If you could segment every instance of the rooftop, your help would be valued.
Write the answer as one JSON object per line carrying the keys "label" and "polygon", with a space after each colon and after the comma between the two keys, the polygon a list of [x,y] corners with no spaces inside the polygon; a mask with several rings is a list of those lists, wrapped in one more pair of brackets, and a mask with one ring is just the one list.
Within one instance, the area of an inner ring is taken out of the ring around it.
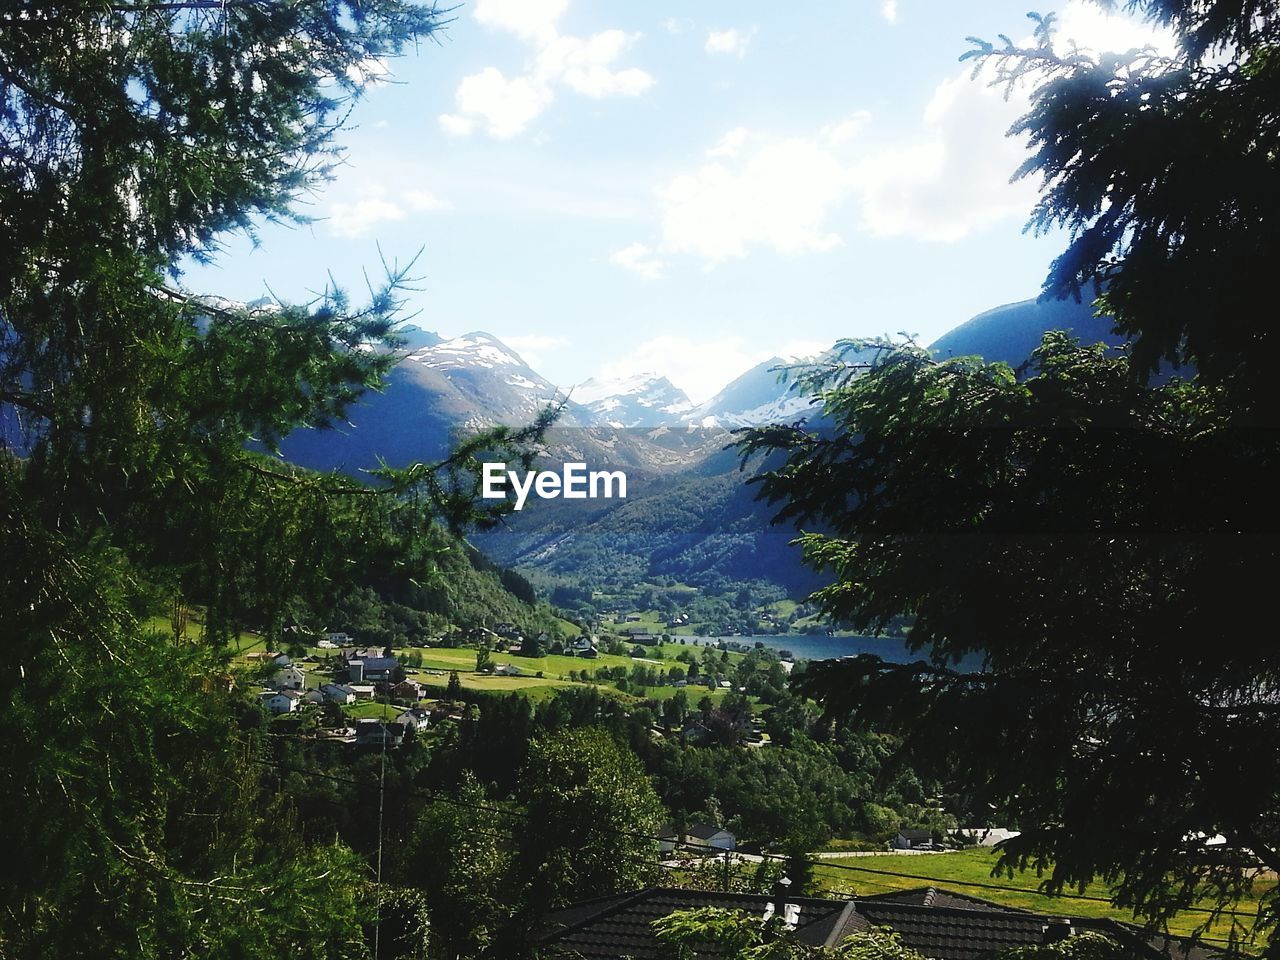
{"label": "rooftop", "polygon": [[[793,937],[812,946],[836,946],[852,934],[875,927],[888,927],[897,932],[904,944],[935,960],[976,960],[1005,948],[1045,943],[1050,917],[931,886],[847,900],[789,896],[786,903],[800,907]],[[654,921],[677,911],[710,907],[734,910],[762,919],[772,904],[772,896],[665,888],[648,889],[582,902],[549,914],[541,944],[585,960],[659,960],[665,956],[651,928]],[[1131,949],[1136,960],[1214,960],[1220,953],[1180,938],[1150,937],[1135,926],[1112,920],[1054,917],[1056,923],[1070,923],[1074,932],[1093,931],[1104,934]],[[713,950],[698,952],[698,957],[712,958],[720,955]]]}

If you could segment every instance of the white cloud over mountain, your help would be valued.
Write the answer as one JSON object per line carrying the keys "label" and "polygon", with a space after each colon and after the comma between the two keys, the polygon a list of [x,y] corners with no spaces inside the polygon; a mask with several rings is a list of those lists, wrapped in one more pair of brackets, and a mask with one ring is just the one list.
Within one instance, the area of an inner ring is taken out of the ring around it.
{"label": "white cloud over mountain", "polygon": [[[955,242],[998,223],[1028,217],[1037,196],[1034,181],[1010,179],[1027,155],[1024,141],[1006,136],[1011,124],[1029,108],[1029,87],[992,86],[986,68],[975,78],[968,67],[937,84],[913,131],[876,138],[871,113],[861,109],[824,125],[813,135],[773,136],[738,126],[705,149],[705,162],[656,186],[660,241],[622,248],[654,259],[686,254],[710,265],[762,249],[790,255],[828,251],[841,244],[841,231],[860,230],[874,236],[903,236],[927,242]],[[1129,16],[1107,12],[1084,0],[1068,0],[1060,15],[1057,46],[1119,51],[1150,44],[1167,50],[1169,35]],[[733,30],[709,35],[707,51],[736,52],[742,39]],[[885,20],[896,21],[898,9],[891,1],[881,7]],[[616,254],[612,261],[639,273],[633,262]]]}
{"label": "white cloud over mountain", "polygon": [[510,77],[493,65],[462,78],[455,92],[455,110],[438,116],[441,129],[450,136],[466,137],[479,128],[495,139],[510,139],[520,134],[554,102],[558,90],[565,88],[594,99],[618,96],[637,96],[654,85],[652,74],[635,67],[618,68],[617,61],[639,36],[613,28],[582,37],[560,34],[558,22],[568,7],[568,0],[477,0],[473,15],[478,22],[490,28],[514,34],[529,46],[529,58],[521,72]]}

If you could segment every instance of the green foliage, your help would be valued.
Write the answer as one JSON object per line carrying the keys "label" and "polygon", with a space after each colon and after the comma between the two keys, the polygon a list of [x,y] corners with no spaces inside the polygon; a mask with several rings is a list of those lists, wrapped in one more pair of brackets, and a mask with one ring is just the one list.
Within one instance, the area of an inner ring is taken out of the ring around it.
{"label": "green foliage", "polygon": [[[1045,290],[1091,295],[1132,339],[1128,352],[1081,346],[1052,332],[1023,369],[963,357],[938,362],[912,343],[846,341],[842,358],[801,378],[822,401],[831,428],[822,434],[781,426],[747,432],[742,451],[784,456],[760,475],[761,493],[810,530],[800,540],[806,559],[832,580],[814,596],[826,613],[868,631],[905,615],[921,662],[895,667],[870,656],[814,665],[797,683],[829,711],[903,734],[903,752],[925,773],[954,776],[973,805],[989,804],[1025,829],[1005,850],[1004,868],[1044,868],[1051,891],[1100,877],[1116,883],[1116,902],[1157,923],[1202,898],[1226,908],[1253,889],[1252,857],[1280,869],[1280,735],[1280,663],[1272,647],[1247,640],[1269,616],[1269,587],[1280,571],[1275,490],[1280,484],[1280,446],[1272,429],[1277,397],[1268,371],[1276,332],[1255,307],[1270,297],[1265,266],[1280,252],[1274,209],[1280,176],[1272,109],[1279,81],[1277,4],[1138,0],[1129,7],[1172,28],[1181,46],[1172,58],[1144,51],[1100,57],[1052,49],[1053,19],[1039,18],[1032,48],[976,42],[972,55],[1002,82],[1036,81],[1032,110],[1016,129],[1030,134],[1035,153],[1021,172],[1045,178],[1034,226],[1066,225],[1072,237]],[[1269,895],[1253,928],[1261,937],[1275,932],[1277,902]],[[1149,378],[1163,360],[1192,365],[1192,379]],[[1202,838],[1225,834],[1234,853],[1216,856]]]}
{"label": "green foliage", "polygon": [[432,956],[446,958],[479,956],[488,948],[511,911],[502,893],[509,876],[509,850],[502,842],[510,823],[489,813],[484,789],[468,774],[450,799],[427,805],[404,853],[400,870],[405,882],[424,889],[430,919]]}
{"label": "green foliage", "polygon": [[1001,952],[997,955],[1000,960],[1127,960],[1132,954],[1113,940],[1095,932],[1085,931],[1050,944],[1012,948]]}
{"label": "green foliage", "polygon": [[655,877],[657,857],[656,833],[665,813],[634,754],[603,730],[586,728],[549,736],[533,743],[516,795],[529,820],[520,850],[519,872],[529,886],[529,904],[537,909],[649,885]]}
{"label": "green foliage", "polygon": [[[441,528],[497,519],[474,499],[476,459],[492,451],[518,459],[555,413],[551,410],[526,430],[501,429],[466,442],[447,461],[379,475],[380,489],[291,469],[267,455],[294,426],[332,423],[396,361],[394,327],[408,268],[390,264],[363,306],[330,288],[310,303],[242,306],[182,288],[180,264],[214,255],[224,234],[270,218],[293,219],[290,202],[322,180],[337,156],[331,139],[359,95],[367,66],[430,35],[440,22],[436,8],[400,0],[46,4],[6,17],[0,49],[0,411],[5,446],[0,452],[0,622],[8,666],[0,678],[0,723],[7,730],[1,807],[8,823],[31,827],[0,881],[0,952],[13,957],[360,956],[376,899],[363,860],[324,836],[296,837],[290,805],[264,788],[261,712],[228,688],[229,643],[250,623],[277,640],[287,609],[318,608],[378,574],[427,579],[455,543]],[[180,613],[190,603],[205,609],[202,643],[187,640]],[[162,612],[176,614],[169,641],[143,626]]]}
{"label": "green foliage", "polygon": [[[924,960],[923,955],[903,944],[896,933],[877,929],[860,931],[850,936],[834,949],[807,946],[788,937],[774,918],[766,922],[743,912],[711,907],[674,912],[653,922],[655,935],[673,960],[691,960],[712,950],[727,960],[817,960]],[[1068,955],[1082,960],[1086,957],[1104,960],[1104,955],[1079,953]]]}

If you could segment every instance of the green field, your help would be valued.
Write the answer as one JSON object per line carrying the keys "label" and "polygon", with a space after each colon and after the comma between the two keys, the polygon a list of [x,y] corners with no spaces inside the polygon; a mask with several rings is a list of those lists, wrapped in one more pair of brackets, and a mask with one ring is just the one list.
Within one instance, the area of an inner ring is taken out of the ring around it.
{"label": "green field", "polygon": [[[1013,877],[991,875],[998,855],[988,847],[950,853],[846,858],[826,862],[815,868],[815,876],[826,890],[868,895],[935,885],[1003,904],[1043,913],[1090,917],[1108,917],[1133,922],[1133,915],[1104,903],[1065,896],[1051,897],[1036,890],[1041,880],[1035,873],[1015,873]],[[1170,926],[1171,932],[1189,935],[1207,918],[1207,914],[1187,913],[1175,919]],[[1237,906],[1236,911],[1249,912],[1257,909],[1257,894],[1273,888],[1276,881],[1272,878],[1258,881],[1255,897]],[[1109,888],[1101,883],[1093,883],[1083,891],[1071,891],[1093,897],[1109,897]],[[1206,936],[1225,937],[1231,922],[1229,916],[1219,921]],[[1004,889],[988,889],[983,884],[994,884]],[[1248,923],[1249,917],[1239,917],[1240,922]]]}
{"label": "green field", "polygon": [[[645,649],[652,655],[641,660],[622,655],[601,654],[594,659],[557,655],[532,658],[497,652],[490,653],[494,664],[512,664],[521,668],[522,676],[508,677],[475,673],[476,649],[469,647],[398,648],[394,653],[402,658],[411,651],[422,655],[421,667],[407,667],[407,675],[430,688],[430,697],[442,697],[448,682],[448,673],[457,671],[463,689],[497,693],[518,693],[534,700],[548,699],[560,690],[582,684],[568,679],[569,671],[594,673],[605,667],[630,667],[638,662],[664,670],[679,664],[675,656],[691,647],[676,642]],[[650,699],[665,700],[675,695],[677,688],[670,686],[648,688],[641,693],[624,694],[609,683],[594,684],[600,692],[630,700]],[[720,700],[729,691],[694,685],[684,688],[693,703],[708,695],[714,700]],[[331,681],[328,671],[314,669],[315,665],[303,664],[307,669],[306,688],[313,689]],[[236,653],[240,657],[266,646],[258,635],[244,634]],[[324,658],[333,655],[335,651],[309,647],[306,654]],[[351,716],[377,714],[359,712],[367,705],[359,704],[346,709]],[[169,629],[167,620],[157,619],[156,629]],[[192,625],[188,631],[198,636],[199,625]],[[741,658],[741,654],[730,653],[730,660]]]}

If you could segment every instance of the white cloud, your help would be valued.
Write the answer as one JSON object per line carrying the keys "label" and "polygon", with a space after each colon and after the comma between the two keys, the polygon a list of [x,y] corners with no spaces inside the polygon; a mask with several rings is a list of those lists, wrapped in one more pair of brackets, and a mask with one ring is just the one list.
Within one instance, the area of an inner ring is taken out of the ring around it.
{"label": "white cloud", "polygon": [[[652,258],[669,261],[674,254],[690,255],[712,264],[762,249],[795,255],[828,250],[840,244],[840,231],[859,228],[874,236],[901,236],[929,242],[955,242],[998,223],[1026,219],[1035,203],[1037,186],[1032,177],[1010,183],[1010,178],[1027,157],[1024,141],[1005,136],[1013,122],[1028,110],[1029,84],[1011,91],[989,85],[989,73],[973,78],[968,68],[938,83],[915,130],[893,139],[876,141],[867,134],[872,115],[862,109],[821,127],[814,136],[769,137],[760,131],[732,130],[705,151],[706,162],[658,186],[661,240],[653,246]],[[1065,50],[1070,39],[1089,49],[1122,51],[1150,44],[1163,53],[1171,49],[1172,37],[1127,15],[1106,14],[1087,0],[1067,0],[1060,17],[1059,46]],[[846,205],[855,215],[837,220]]]}
{"label": "white cloud", "polygon": [[692,29],[695,25],[693,20],[689,18],[673,17],[668,17],[663,20],[663,27],[669,34],[678,35],[684,33]]}
{"label": "white cloud", "polygon": [[1009,178],[1026,157],[1025,141],[1004,136],[1027,105],[986,84],[981,77],[971,81],[968,70],[938,85],[923,114],[920,134],[905,142],[890,144],[865,155],[853,167],[853,177],[860,200],[862,226],[876,236],[909,236],[930,241],[955,241],[1006,218],[1027,216],[1035,201],[1036,187],[1029,179],[1010,185]]}
{"label": "white cloud", "polygon": [[463,132],[463,121],[482,121],[488,133],[496,139],[508,139],[517,135],[550,104],[554,96],[548,86],[526,76],[520,76],[508,79],[497,68],[489,67],[477,73],[464,77],[456,90],[457,115],[442,115],[440,122],[451,134],[457,135]]}
{"label": "white cloud", "polygon": [[545,42],[555,37],[557,22],[567,9],[569,0],[476,0],[473,14],[476,20],[486,26],[511,32],[524,39],[536,42]]}
{"label": "white cloud", "polygon": [[645,279],[660,279],[664,273],[664,265],[661,260],[654,256],[654,251],[648,246],[639,242],[635,242],[612,253],[609,257],[609,262],[634,272]]}
{"label": "white cloud", "polygon": [[583,37],[559,34],[557,24],[568,5],[568,0],[478,0],[474,15],[484,25],[513,33],[530,45],[530,59],[522,72],[509,78],[499,69],[491,66],[463,78],[455,92],[455,111],[438,116],[440,127],[450,136],[465,137],[480,126],[495,139],[509,139],[522,133],[554,101],[558,88],[567,88],[588,97],[637,96],[653,86],[653,76],[637,67],[617,69],[614,64],[638,36],[614,28]]}
{"label": "white cloud", "polygon": [[1122,52],[1151,45],[1162,54],[1171,55],[1176,52],[1176,41],[1171,30],[1156,27],[1132,16],[1121,13],[1109,13],[1097,4],[1080,0],[1069,0],[1059,15],[1055,46],[1065,52],[1071,41],[1084,50]]}
{"label": "white cloud", "polygon": [[748,31],[741,31],[735,28],[731,28],[720,31],[712,31],[708,34],[705,44],[705,51],[709,54],[726,54],[736,56],[740,58],[744,57],[756,32],[756,27]]}
{"label": "white cloud", "polygon": [[450,204],[426,189],[414,188],[392,194],[384,184],[370,179],[358,187],[354,199],[330,203],[327,219],[329,232],[334,236],[346,238],[357,238],[367,236],[377,224],[404,220],[411,214],[449,209]]}
{"label": "white cloud", "polygon": [[880,8],[882,17],[890,24],[896,24],[899,16],[898,0],[883,0]]}
{"label": "white cloud", "polygon": [[386,58],[368,57],[348,65],[346,75],[350,81],[363,87],[372,86],[389,80],[392,74]]}
{"label": "white cloud", "polygon": [[706,151],[706,157],[711,158],[723,157],[728,158],[736,156],[745,144],[748,137],[748,130],[744,127],[737,127],[726,133],[713,147]]}
{"label": "white cloud", "polygon": [[[1005,136],[1011,125],[1029,109],[1030,81],[1007,92],[1003,86],[992,87],[986,69],[975,78],[968,69],[938,84],[922,116],[919,134],[905,141],[888,145],[865,156],[853,169],[861,204],[863,226],[877,236],[901,235],[936,241],[956,241],[1000,221],[1027,217],[1036,201],[1037,187],[1033,177],[1010,183],[1013,173],[1028,158],[1024,140]],[[1126,15],[1108,14],[1087,0],[1068,0],[1061,13],[1055,45],[1065,51],[1072,40],[1085,49],[1120,51],[1151,44],[1168,53],[1173,47],[1172,35]]]}
{"label": "white cloud", "polygon": [[603,31],[584,39],[567,36],[557,37],[541,49],[536,60],[536,74],[547,85],[559,81],[580,93],[593,98],[612,96],[636,96],[653,86],[653,77],[641,69],[611,70],[610,66],[638,36],[614,29]]}
{"label": "white cloud", "polygon": [[839,236],[826,225],[828,213],[849,191],[848,173],[835,156],[812,139],[792,138],[767,144],[734,164],[708,163],[691,173],[679,175],[657,191],[662,210],[662,251],[694,254],[712,262],[746,255],[750,247],[764,247],[791,254],[831,249],[839,243]]}
{"label": "white cloud", "polygon": [[870,112],[865,110],[859,110],[836,122],[823,126],[819,132],[820,138],[833,145],[840,145],[851,141],[870,123],[872,116]]}
{"label": "white cloud", "polygon": [[518,353],[529,366],[536,368],[542,363],[547,353],[568,345],[569,341],[566,337],[538,334],[503,336],[498,338]]}
{"label": "white cloud", "polygon": [[470,118],[454,114],[441,114],[438,118],[438,122],[442,130],[448,135],[454,137],[464,137],[470,135],[474,128],[476,122]]}

